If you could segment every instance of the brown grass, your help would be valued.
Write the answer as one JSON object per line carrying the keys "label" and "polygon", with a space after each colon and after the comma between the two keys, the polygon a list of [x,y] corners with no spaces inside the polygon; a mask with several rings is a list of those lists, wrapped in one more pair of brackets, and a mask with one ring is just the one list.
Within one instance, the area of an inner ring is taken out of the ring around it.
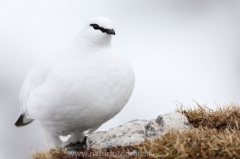
{"label": "brown grass", "polygon": [[195,101],[197,107],[193,108],[186,108],[185,106],[181,105],[180,106],[176,111],[181,113],[186,116],[191,124],[196,128],[201,127],[199,126],[206,127],[212,129],[214,128],[219,130],[230,129],[228,130],[235,129],[239,129],[240,121],[240,106],[236,104],[232,103],[225,105],[221,107],[218,106],[216,110],[213,110],[209,108],[204,105],[201,105]]}
{"label": "brown grass", "polygon": [[236,130],[228,131],[230,130],[224,130],[220,132],[216,129],[197,128],[191,130],[178,133],[173,132],[173,131],[166,133],[166,135],[161,138],[157,139],[153,141],[146,141],[136,146],[140,151],[146,152],[150,151],[152,153],[152,157],[157,158],[164,158],[168,159],[179,158],[195,159],[210,158],[222,158],[227,159],[240,158],[240,131]]}
{"label": "brown grass", "polygon": [[[45,150],[41,152],[35,152],[31,155],[33,159],[69,159],[92,158],[150,158],[157,159],[155,158],[172,159],[195,159],[214,158],[229,159],[240,158],[240,132],[239,128],[240,120],[240,108],[237,104],[231,103],[222,107],[218,107],[215,111],[203,105],[201,105],[196,102],[196,108],[187,108],[182,105],[175,111],[181,113],[188,117],[189,122],[193,125],[194,129],[177,132],[173,131],[169,131],[163,136],[154,140],[147,140],[140,144],[133,147],[120,147],[101,150],[91,150],[85,151],[85,154],[78,152],[71,154],[59,149],[55,149]],[[98,157],[93,157],[93,154],[98,155]],[[134,151],[134,155],[129,154]],[[90,157],[82,157],[87,155]]]}

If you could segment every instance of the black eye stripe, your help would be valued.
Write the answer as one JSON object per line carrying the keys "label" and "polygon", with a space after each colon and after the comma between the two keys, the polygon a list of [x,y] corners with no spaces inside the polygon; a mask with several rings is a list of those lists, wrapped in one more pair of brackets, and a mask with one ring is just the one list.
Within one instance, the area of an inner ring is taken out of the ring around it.
{"label": "black eye stripe", "polygon": [[100,30],[104,33],[108,31],[110,29],[107,29],[103,28],[96,24],[90,24],[90,26],[91,26],[96,30]]}
{"label": "black eye stripe", "polygon": [[100,28],[97,24],[90,24],[90,26],[91,26],[96,30]]}

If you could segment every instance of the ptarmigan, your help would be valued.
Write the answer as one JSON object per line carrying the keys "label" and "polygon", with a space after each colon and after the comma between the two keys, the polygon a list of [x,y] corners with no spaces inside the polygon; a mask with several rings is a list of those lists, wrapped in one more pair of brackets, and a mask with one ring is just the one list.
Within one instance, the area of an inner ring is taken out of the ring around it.
{"label": "ptarmigan", "polygon": [[[104,17],[97,17],[90,20],[79,33],[73,43],[58,55],[50,58],[39,63],[29,72],[23,84],[20,95],[21,113],[15,124],[17,126],[22,126],[28,124],[35,119],[47,133],[47,139],[57,147],[63,147],[71,143],[83,142],[84,138],[84,132],[88,130],[88,133],[91,133],[98,129],[101,125],[112,118],[121,111],[128,101],[133,91],[135,80],[133,68],[129,62],[120,54],[115,51],[111,44],[112,35],[115,35],[114,26],[113,22],[109,19]],[[71,135],[67,142],[62,142],[59,136],[65,136]]]}

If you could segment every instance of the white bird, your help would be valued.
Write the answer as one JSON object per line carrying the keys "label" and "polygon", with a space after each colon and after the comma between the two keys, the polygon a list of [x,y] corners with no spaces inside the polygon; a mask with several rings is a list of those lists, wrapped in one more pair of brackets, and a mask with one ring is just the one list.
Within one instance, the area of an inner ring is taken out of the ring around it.
{"label": "white bird", "polygon": [[[132,66],[122,55],[115,51],[111,44],[112,35],[115,35],[114,26],[113,22],[109,19],[104,17],[97,17],[90,20],[79,33],[73,43],[58,55],[50,58],[39,63],[29,72],[23,84],[20,95],[21,114],[14,125],[21,126],[31,123],[34,119],[39,123],[42,128],[46,131],[48,140],[57,147],[63,147],[71,143],[83,142],[84,138],[85,132],[91,133],[98,129],[101,125],[112,118],[121,111],[128,101],[133,91],[135,81],[134,72]],[[62,142],[59,136],[65,136],[71,135],[67,142]]]}

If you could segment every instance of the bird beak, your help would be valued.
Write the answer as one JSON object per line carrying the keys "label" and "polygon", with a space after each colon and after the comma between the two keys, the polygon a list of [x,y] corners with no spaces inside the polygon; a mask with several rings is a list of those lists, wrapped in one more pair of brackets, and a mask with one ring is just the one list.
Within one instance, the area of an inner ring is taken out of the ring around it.
{"label": "bird beak", "polygon": [[114,29],[108,29],[106,33],[108,34],[112,34],[115,35],[115,33]]}

